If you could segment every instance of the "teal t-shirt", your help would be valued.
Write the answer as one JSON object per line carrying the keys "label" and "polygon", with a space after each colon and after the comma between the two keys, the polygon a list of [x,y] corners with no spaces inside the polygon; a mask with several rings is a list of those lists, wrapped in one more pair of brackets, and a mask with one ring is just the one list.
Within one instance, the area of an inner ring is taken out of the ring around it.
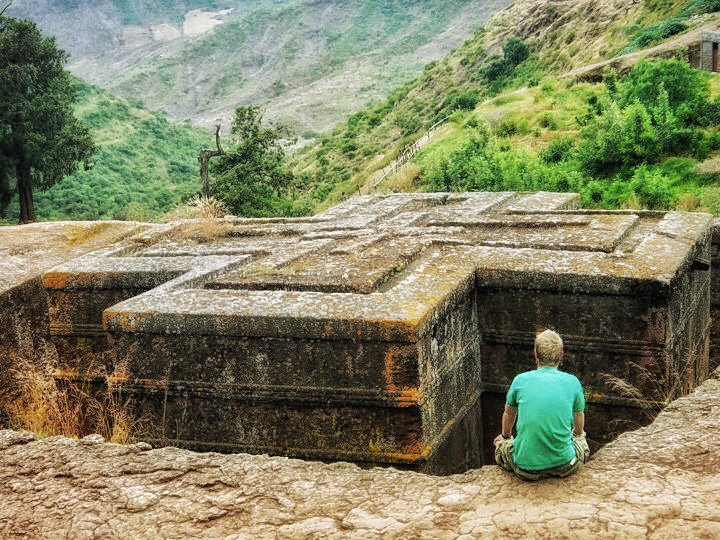
{"label": "teal t-shirt", "polygon": [[517,410],[516,436],[514,441],[513,460],[518,467],[529,471],[544,470],[569,463],[576,454],[572,440],[572,430],[574,413],[584,411],[585,401],[581,384],[575,376],[551,367],[543,367],[532,371],[521,373],[515,377],[508,392],[506,403]]}

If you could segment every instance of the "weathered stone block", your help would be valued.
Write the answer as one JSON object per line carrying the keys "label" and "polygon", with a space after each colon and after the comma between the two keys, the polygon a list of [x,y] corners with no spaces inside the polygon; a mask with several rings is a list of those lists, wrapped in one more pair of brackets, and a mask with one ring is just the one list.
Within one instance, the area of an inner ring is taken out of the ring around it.
{"label": "weathered stone block", "polygon": [[[579,375],[585,386],[590,410],[635,411],[687,391],[708,374],[710,217],[704,214],[576,211],[577,197],[569,194],[475,193],[471,194],[414,194],[355,198],[313,218],[273,220],[226,219],[224,233],[206,244],[184,239],[175,229],[61,266],[44,277],[51,294],[53,328],[64,326],[71,337],[90,324],[110,335],[115,380],[149,422],[154,441],[187,446],[390,464],[436,473],[448,473],[479,465],[490,453],[507,387],[516,373],[533,368],[532,341],[536,330],[552,326],[564,336],[567,351],[564,369]],[[588,421],[588,429],[598,441],[611,434],[610,420]],[[608,380],[623,381],[625,389],[608,385]],[[616,417],[612,411],[595,419]]]}

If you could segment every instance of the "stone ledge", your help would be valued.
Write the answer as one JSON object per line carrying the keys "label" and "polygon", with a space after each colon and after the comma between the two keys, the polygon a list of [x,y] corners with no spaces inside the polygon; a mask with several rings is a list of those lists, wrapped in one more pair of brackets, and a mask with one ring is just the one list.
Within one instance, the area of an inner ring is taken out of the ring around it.
{"label": "stone ledge", "polygon": [[460,475],[437,477],[388,469],[363,469],[347,463],[326,464],[266,456],[202,454],[170,447],[152,450],[143,443],[126,446],[102,443],[96,435],[78,441],[60,437],[41,439],[24,432],[0,431],[0,536],[96,538],[317,538],[550,538],[720,538],[720,450],[715,433],[720,410],[720,370],[716,372],[693,393],[672,403],[647,427],[624,434],[598,452],[578,474],[568,479],[526,484],[493,465]]}

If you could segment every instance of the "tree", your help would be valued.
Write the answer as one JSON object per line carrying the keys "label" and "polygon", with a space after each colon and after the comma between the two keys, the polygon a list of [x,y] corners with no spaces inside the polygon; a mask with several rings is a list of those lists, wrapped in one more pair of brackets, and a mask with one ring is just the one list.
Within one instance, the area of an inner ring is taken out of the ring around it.
{"label": "tree", "polygon": [[686,109],[688,118],[692,119],[694,112],[708,102],[710,95],[708,75],[689,66],[687,62],[675,59],[652,61],[643,60],[623,78],[622,83],[620,104],[622,108],[638,101],[650,110],[657,106],[662,93],[666,94],[667,103],[671,111],[677,113],[681,106]]}
{"label": "tree", "polygon": [[514,67],[526,60],[529,56],[530,52],[528,45],[518,38],[514,37],[510,37],[502,46],[504,59],[509,66]]}
{"label": "tree", "polygon": [[74,116],[73,105],[76,98],[76,88],[70,74],[63,69],[68,55],[56,47],[54,38],[42,36],[34,22],[6,17],[0,14],[0,206],[0,214],[4,213],[14,187],[20,198],[20,222],[25,223],[35,221],[33,190],[47,188],[77,169],[80,164],[89,165],[89,159],[95,148],[90,133]]}
{"label": "tree", "polygon": [[260,217],[278,215],[282,213],[283,195],[291,183],[293,176],[286,163],[286,156],[283,144],[290,136],[290,130],[284,125],[262,126],[262,110],[255,105],[237,107],[231,130],[231,136],[234,147],[212,164],[213,171],[212,194],[224,201],[232,212],[238,215]]}
{"label": "tree", "polygon": [[216,150],[204,149],[199,152],[198,159],[200,166],[201,188],[201,194],[205,197],[209,197],[209,163],[211,158],[223,155],[225,155],[225,151],[221,147],[219,131],[220,132],[221,125],[217,123],[215,134]]}

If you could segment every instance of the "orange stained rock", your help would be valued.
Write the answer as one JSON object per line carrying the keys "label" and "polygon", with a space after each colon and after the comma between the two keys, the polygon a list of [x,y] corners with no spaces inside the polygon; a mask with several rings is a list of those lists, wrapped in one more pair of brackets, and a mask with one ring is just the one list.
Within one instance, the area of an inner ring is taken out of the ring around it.
{"label": "orange stained rock", "polygon": [[44,275],[43,278],[43,284],[46,289],[65,289],[71,281],[76,281],[77,274],[73,272],[52,272]]}
{"label": "orange stained rock", "polygon": [[428,458],[432,452],[432,445],[424,445],[421,441],[417,439],[406,444],[401,451],[384,451],[381,449],[382,441],[371,441],[369,444],[369,451],[391,461],[406,463],[415,463]]}
{"label": "orange stained rock", "polygon": [[416,321],[400,320],[383,320],[378,322],[382,338],[389,341],[395,339],[398,334],[403,335],[404,338],[411,342],[416,342],[417,340],[416,329],[417,331],[417,325]]}
{"label": "orange stained rock", "polygon": [[[417,387],[405,385],[401,382],[396,381],[396,376],[403,368],[403,363],[408,363],[408,356],[415,356],[415,347],[411,345],[388,347],[385,357],[384,370],[387,391],[389,395],[393,396],[398,406],[407,407],[417,405],[419,396]],[[409,361],[413,362],[412,357]]]}
{"label": "orange stained rock", "polygon": [[107,322],[111,317],[116,321],[119,327],[128,332],[132,332],[136,330],[137,326],[146,315],[141,313],[123,312],[117,312],[106,310],[103,314],[103,327],[107,328]]}
{"label": "orange stained rock", "polygon": [[94,272],[90,271],[53,271],[43,275],[43,283],[46,289],[88,288],[96,287],[98,282],[116,279],[123,272],[103,271],[98,271]]}

